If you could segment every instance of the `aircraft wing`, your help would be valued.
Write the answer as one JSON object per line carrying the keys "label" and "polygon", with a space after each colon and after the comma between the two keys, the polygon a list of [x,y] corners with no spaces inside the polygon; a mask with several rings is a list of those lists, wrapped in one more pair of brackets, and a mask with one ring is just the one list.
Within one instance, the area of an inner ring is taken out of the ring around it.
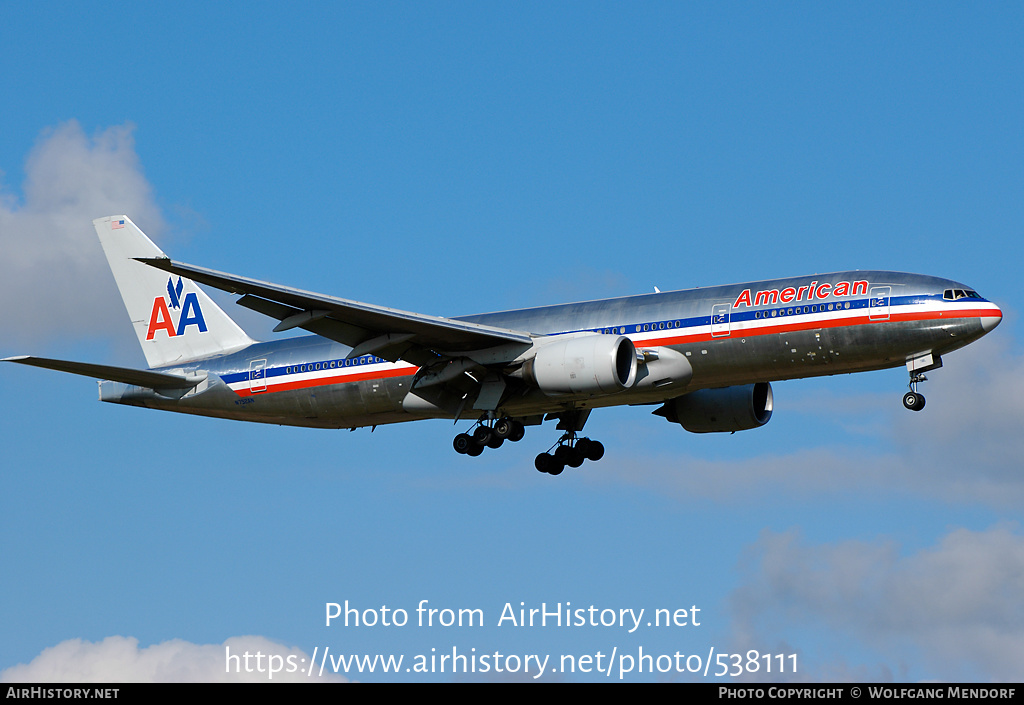
{"label": "aircraft wing", "polygon": [[404,359],[421,366],[437,360],[439,356],[462,353],[510,344],[531,345],[533,340],[528,333],[416,313],[308,292],[173,261],[167,258],[139,258],[140,262],[231,293],[244,295],[236,303],[282,321],[274,330],[278,332],[298,327],[352,347],[349,358],[369,353],[393,361]]}
{"label": "aircraft wing", "polygon": [[159,390],[185,390],[196,386],[199,380],[171,374],[94,364],[59,360],[29,356],[17,356],[3,359],[5,361],[71,373],[104,380],[109,380]]}

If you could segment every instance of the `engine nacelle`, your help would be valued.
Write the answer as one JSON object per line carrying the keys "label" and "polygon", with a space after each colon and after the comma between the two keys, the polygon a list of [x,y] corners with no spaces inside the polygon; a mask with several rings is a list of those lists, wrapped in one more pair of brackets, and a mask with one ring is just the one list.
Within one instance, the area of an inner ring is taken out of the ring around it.
{"label": "engine nacelle", "polygon": [[771,419],[773,405],[773,393],[769,383],[762,382],[753,384],[713,389],[702,389],[668,401],[654,413],[660,415],[694,433],[731,432],[761,427]]}
{"label": "engine nacelle", "polygon": [[565,394],[587,394],[591,395],[616,393],[632,387],[636,380],[638,364],[636,349],[628,337],[615,335],[596,334],[549,343],[539,348],[534,357],[524,363],[521,376],[549,396]]}

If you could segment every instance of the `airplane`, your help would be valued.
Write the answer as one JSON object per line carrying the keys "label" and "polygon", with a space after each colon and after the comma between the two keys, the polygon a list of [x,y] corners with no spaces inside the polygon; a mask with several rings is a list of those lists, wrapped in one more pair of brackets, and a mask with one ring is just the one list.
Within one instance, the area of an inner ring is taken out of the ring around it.
{"label": "airplane", "polygon": [[[473,428],[454,437],[453,448],[468,457],[523,438],[526,427],[557,419],[558,441],[535,458],[535,469],[553,476],[604,456],[603,444],[580,435],[592,409],[620,405],[657,406],[653,413],[696,433],[731,432],[764,426],[773,415],[773,381],[876,370],[906,365],[910,379],[903,405],[920,412],[926,403],[918,388],[926,372],[942,367],[942,356],[980,338],[1001,322],[1001,309],[964,284],[936,277],[885,271],[851,271],[640,295],[457,317],[437,317],[312,293],[170,260],[125,214],[92,221],[150,368],[141,370],[28,356],[9,357],[6,361],[98,378],[101,401],[245,421],[319,428],[354,428],[424,419],[466,420]],[[278,320],[275,333],[300,328],[312,334],[269,342],[255,342],[198,286],[202,284],[241,296],[235,303]]]}

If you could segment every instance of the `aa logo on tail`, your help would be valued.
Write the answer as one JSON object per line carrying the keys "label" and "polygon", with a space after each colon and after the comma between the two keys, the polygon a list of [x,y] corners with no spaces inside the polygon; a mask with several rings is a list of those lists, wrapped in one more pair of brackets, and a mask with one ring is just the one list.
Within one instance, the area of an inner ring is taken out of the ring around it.
{"label": "aa logo on tail", "polygon": [[[173,277],[169,277],[167,285],[167,298],[160,296],[154,299],[146,340],[153,340],[157,332],[162,330],[170,337],[183,336],[188,326],[193,325],[197,326],[200,333],[206,332],[207,328],[196,293],[188,292],[181,298],[183,290],[183,282],[180,276],[177,283],[173,284]],[[170,309],[180,310],[176,322],[172,317]]]}
{"label": "aa logo on tail", "polygon": [[174,278],[169,277],[167,287],[170,303],[170,307],[174,309],[180,309],[180,300],[179,298],[183,289],[183,283],[181,277],[178,278],[178,282],[176,286],[172,286],[172,279]]}

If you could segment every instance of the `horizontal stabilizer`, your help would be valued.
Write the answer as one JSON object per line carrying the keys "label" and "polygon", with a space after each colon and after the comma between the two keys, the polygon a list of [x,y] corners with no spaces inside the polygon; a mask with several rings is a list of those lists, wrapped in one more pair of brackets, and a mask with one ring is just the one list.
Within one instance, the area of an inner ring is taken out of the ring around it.
{"label": "horizontal stabilizer", "polygon": [[176,375],[87,363],[57,360],[30,356],[18,356],[3,359],[2,361],[12,362],[70,373],[98,379],[115,381],[127,384],[155,389],[189,389],[196,386],[200,380]]}

